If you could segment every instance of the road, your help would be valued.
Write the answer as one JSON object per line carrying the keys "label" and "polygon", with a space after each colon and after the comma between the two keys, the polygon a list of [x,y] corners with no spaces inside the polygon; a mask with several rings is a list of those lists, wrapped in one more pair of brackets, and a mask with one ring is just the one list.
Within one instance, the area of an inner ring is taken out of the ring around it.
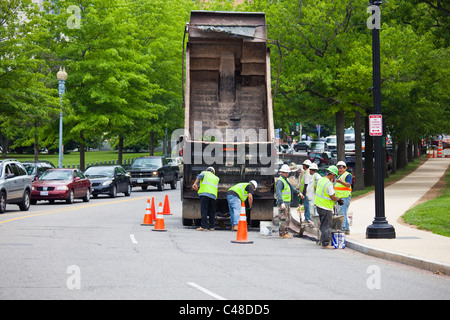
{"label": "road", "polygon": [[[145,192],[135,187],[130,197],[119,196],[113,199],[101,196],[86,203],[78,200],[73,204],[39,202],[23,213],[15,205],[8,205],[5,213],[0,216],[0,299],[144,299],[197,300],[234,299],[238,300],[357,299],[448,299],[450,295],[450,277],[438,275],[364,255],[350,249],[323,250],[312,241],[304,238],[284,240],[274,237],[264,237],[254,230],[247,235],[253,244],[233,244],[237,233],[221,230],[202,232],[182,226],[180,193],[179,189],[160,192],[153,188]],[[172,215],[165,215],[166,232],[153,232],[150,226],[141,226],[148,197],[155,197],[156,202],[163,202],[166,193],[169,197]]]}

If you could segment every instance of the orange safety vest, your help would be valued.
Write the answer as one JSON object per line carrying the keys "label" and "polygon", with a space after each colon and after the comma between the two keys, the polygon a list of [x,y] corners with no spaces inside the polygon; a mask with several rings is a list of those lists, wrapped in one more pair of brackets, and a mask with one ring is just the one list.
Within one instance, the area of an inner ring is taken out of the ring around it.
{"label": "orange safety vest", "polygon": [[[348,187],[347,187],[342,184],[338,182],[335,182],[334,186],[335,192],[335,196],[339,198],[346,198],[350,196],[352,190],[351,185]],[[346,178],[350,173],[346,171],[340,176],[336,178],[339,179],[343,181],[345,181]]]}

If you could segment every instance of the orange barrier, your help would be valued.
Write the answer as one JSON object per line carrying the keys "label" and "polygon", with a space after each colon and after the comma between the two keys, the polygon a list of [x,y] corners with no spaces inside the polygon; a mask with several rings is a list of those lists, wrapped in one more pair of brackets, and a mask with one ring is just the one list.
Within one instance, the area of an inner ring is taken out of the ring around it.
{"label": "orange barrier", "polygon": [[165,229],[163,212],[162,205],[162,204],[160,201],[158,211],[156,216],[156,220],[154,228],[152,231],[159,231],[163,232],[168,230]]}
{"label": "orange barrier", "polygon": [[163,210],[163,214],[166,215],[172,215],[171,210],[170,212],[170,207],[169,202],[168,195],[166,195],[165,198]]}
{"label": "orange barrier", "polygon": [[443,146],[442,140],[439,140],[438,147],[437,156],[438,158],[442,158],[443,156],[442,152]]}
{"label": "orange barrier", "polygon": [[249,244],[253,243],[253,241],[248,241],[247,230],[247,222],[246,217],[245,202],[241,202],[241,209],[239,221],[238,225],[238,229],[236,239],[236,241],[231,241],[232,243]]}
{"label": "orange barrier", "polygon": [[153,223],[151,211],[150,204],[150,199],[147,199],[147,204],[145,213],[143,223],[140,225],[145,226],[151,226],[155,225]]}

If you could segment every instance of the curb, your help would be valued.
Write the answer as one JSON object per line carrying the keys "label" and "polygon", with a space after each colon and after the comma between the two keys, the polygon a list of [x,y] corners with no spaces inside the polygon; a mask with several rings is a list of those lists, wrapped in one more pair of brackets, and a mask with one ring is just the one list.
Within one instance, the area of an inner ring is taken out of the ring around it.
{"label": "curb", "polygon": [[399,263],[430,271],[437,274],[450,275],[450,265],[443,263],[427,259],[399,253],[392,251],[384,250],[363,244],[347,238],[346,241],[346,247],[360,252],[368,255]]}

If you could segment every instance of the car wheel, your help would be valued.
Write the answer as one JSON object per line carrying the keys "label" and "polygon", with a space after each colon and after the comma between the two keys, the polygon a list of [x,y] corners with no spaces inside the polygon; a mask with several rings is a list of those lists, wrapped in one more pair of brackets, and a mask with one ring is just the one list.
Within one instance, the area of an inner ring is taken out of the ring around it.
{"label": "car wheel", "polygon": [[165,183],[164,178],[161,178],[160,181],[157,186],[159,192],[160,191],[164,191],[165,185]]}
{"label": "car wheel", "polygon": [[71,190],[70,191],[68,200],[67,198],[66,201],[68,204],[72,204],[74,201],[74,193],[73,189]]}
{"label": "car wheel", "polygon": [[130,184],[128,184],[127,186],[127,190],[128,191],[124,192],[125,196],[130,196],[131,194],[132,188]]}
{"label": "car wheel", "polygon": [[6,209],[6,194],[5,192],[1,192],[0,197],[0,213],[4,213]]}
{"label": "car wheel", "polygon": [[174,189],[172,190],[176,189],[177,185],[177,180],[176,179],[174,180],[170,183],[171,189]]}
{"label": "car wheel", "polygon": [[21,211],[28,211],[30,207],[30,193],[27,189],[24,193],[22,201],[19,203],[19,207]]}
{"label": "car wheel", "polygon": [[117,186],[114,184],[110,194],[108,195],[112,198],[115,198],[117,195]]}
{"label": "car wheel", "polygon": [[90,193],[91,195],[89,187],[86,192],[86,193],[85,197],[82,198],[83,202],[89,202],[90,200]]}

